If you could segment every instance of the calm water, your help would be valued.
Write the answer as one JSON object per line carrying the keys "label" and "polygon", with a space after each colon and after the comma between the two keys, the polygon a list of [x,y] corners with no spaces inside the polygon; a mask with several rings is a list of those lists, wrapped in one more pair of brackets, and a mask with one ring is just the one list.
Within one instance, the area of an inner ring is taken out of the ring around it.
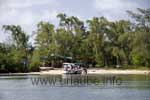
{"label": "calm water", "polygon": [[[0,100],[150,100],[150,75],[98,75],[78,76],[80,75],[74,76],[70,76],[40,75],[27,75],[25,76],[0,76]],[[57,79],[55,84],[45,84],[47,83],[41,84],[40,82],[37,84],[33,84],[33,83],[36,79],[47,80]],[[81,78],[82,80],[78,83],[77,79]],[[63,84],[61,83],[62,81],[63,79]],[[80,83],[83,82],[82,84]]]}

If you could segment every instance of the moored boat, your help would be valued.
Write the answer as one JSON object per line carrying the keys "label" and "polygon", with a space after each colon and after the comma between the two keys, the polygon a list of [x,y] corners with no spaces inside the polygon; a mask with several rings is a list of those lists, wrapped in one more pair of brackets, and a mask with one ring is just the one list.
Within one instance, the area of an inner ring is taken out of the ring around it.
{"label": "moored boat", "polygon": [[83,69],[79,64],[75,63],[63,63],[63,73],[66,74],[80,74],[87,73],[87,70],[86,72],[84,67]]}

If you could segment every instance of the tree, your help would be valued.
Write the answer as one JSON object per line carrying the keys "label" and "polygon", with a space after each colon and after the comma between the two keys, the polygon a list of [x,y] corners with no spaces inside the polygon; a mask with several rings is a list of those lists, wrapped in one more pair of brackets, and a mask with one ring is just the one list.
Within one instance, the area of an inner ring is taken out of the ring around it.
{"label": "tree", "polygon": [[129,21],[121,20],[120,21],[114,22],[113,21],[110,25],[110,28],[108,34],[109,40],[111,41],[112,49],[112,54],[116,59],[116,64],[119,65],[123,65],[124,61],[127,65],[130,63],[130,52],[132,48],[131,47],[132,31],[130,27],[130,23]]}
{"label": "tree", "polygon": [[106,39],[108,38],[107,33],[109,27],[109,23],[106,18],[102,17],[95,17],[91,20],[88,20],[87,22],[89,25],[89,30],[90,28],[89,34],[90,32],[88,39],[89,37],[89,46],[90,44],[93,48],[93,50],[92,51],[95,58],[95,61],[99,64],[97,65],[103,66],[107,66],[108,64],[107,60],[108,56],[107,58],[108,55],[106,54],[107,50],[106,50],[108,42],[110,42]]}
{"label": "tree", "polygon": [[48,55],[50,47],[50,45],[53,41],[54,36],[53,38],[54,30],[54,25],[53,25],[48,22],[39,22],[37,26],[38,27],[36,33],[35,31],[36,35],[35,40],[35,44],[38,49],[40,49],[40,55],[46,56],[47,55]]}
{"label": "tree", "polygon": [[58,34],[60,34],[61,35],[60,31],[61,32],[62,30],[66,33],[61,33],[64,34],[64,36],[61,37],[64,38],[62,37],[66,36],[65,40],[63,41],[68,41],[70,42],[66,45],[67,44],[61,44],[66,46],[63,47],[70,49],[68,53],[71,54],[67,56],[71,56],[75,58],[75,59],[79,59],[81,60],[80,56],[78,55],[82,54],[81,52],[81,48],[82,40],[85,35],[86,31],[85,33],[85,29],[83,21],[79,20],[77,17],[73,16],[69,16],[69,17],[65,14],[60,13],[60,14],[57,15],[57,16],[60,20],[59,24],[61,28],[57,30]]}
{"label": "tree", "polygon": [[11,52],[13,56],[14,62],[18,63],[18,65],[22,65],[24,62],[25,67],[24,70],[27,71],[28,61],[27,49],[28,45],[29,36],[27,35],[26,34],[18,24],[18,26],[12,25],[3,25],[3,30],[4,28],[5,32],[10,33],[13,41],[12,43],[14,46],[14,47],[11,51]]}
{"label": "tree", "polygon": [[0,44],[0,72],[25,72],[24,64],[28,67],[29,71],[38,71],[41,63],[41,58],[45,59],[45,65],[56,67],[56,66],[60,66],[64,59],[68,57],[75,59],[76,62],[83,62],[95,66],[102,67],[115,66],[113,65],[130,66],[134,65],[137,66],[146,66],[150,67],[150,13],[150,9],[142,9],[138,8],[136,13],[131,11],[127,11],[132,18],[133,19],[129,21],[127,20],[109,21],[104,17],[94,17],[86,22],[86,28],[84,22],[75,16],[68,16],[64,13],[60,13],[56,16],[59,20],[59,25],[60,26],[56,27],[49,22],[40,21],[37,25],[37,29],[38,30],[34,31],[35,35],[35,45],[29,44],[29,36],[22,30],[21,26],[17,25],[3,25],[3,29],[4,29],[6,33],[10,34],[11,39],[6,42]]}
{"label": "tree", "polygon": [[18,24],[18,26],[12,25],[3,25],[3,29],[6,30],[4,31],[10,33],[13,40],[13,44],[14,44],[16,48],[26,48],[28,44],[29,36],[27,35],[26,34],[21,28]]}
{"label": "tree", "polygon": [[149,46],[150,42],[150,9],[142,9],[138,8],[137,11],[138,9],[138,13],[133,13],[132,11],[128,11],[129,15],[131,15],[131,16],[133,19],[133,25],[135,32],[134,30],[134,35],[133,44],[134,48],[132,52],[132,59],[134,64],[139,64],[145,66],[150,66],[150,44]]}
{"label": "tree", "polygon": [[[54,25],[49,23],[50,22],[42,22],[42,21],[38,23],[37,27],[37,31],[34,32],[36,36],[35,37],[35,41],[36,49],[38,49],[39,55],[41,57],[48,57],[49,54],[57,53],[57,49],[58,50],[56,45],[55,45],[56,43],[55,38],[55,34]],[[48,61],[47,64],[49,65],[51,62],[52,61]]]}

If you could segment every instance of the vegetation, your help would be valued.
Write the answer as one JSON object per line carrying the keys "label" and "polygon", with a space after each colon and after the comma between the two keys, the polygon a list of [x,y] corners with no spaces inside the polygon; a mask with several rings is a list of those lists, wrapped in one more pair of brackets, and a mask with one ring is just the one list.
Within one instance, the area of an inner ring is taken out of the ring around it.
{"label": "vegetation", "polygon": [[[11,39],[6,42],[0,44],[0,72],[19,72],[34,71],[38,71],[40,65],[44,64],[46,66],[55,66],[59,65],[60,66],[63,61],[61,58],[63,56],[67,57],[71,57],[77,61],[85,63],[87,66],[91,65],[94,67],[103,67],[108,68],[114,66],[125,68],[132,68],[132,66],[144,66],[150,69],[150,9],[142,9],[138,8],[138,14],[131,11],[126,12],[131,16],[132,20],[130,21],[124,20],[114,21],[110,21],[103,17],[95,17],[91,19],[87,20],[86,24],[78,18],[74,16],[69,16],[61,13],[56,16],[59,20],[59,25],[60,26],[56,27],[49,22],[44,22],[42,21],[38,23],[36,32],[34,30],[35,38],[35,44],[29,44],[29,36],[24,32],[20,26],[12,25],[4,25],[3,28],[7,34],[10,34]],[[46,59],[43,63],[40,59]]]}

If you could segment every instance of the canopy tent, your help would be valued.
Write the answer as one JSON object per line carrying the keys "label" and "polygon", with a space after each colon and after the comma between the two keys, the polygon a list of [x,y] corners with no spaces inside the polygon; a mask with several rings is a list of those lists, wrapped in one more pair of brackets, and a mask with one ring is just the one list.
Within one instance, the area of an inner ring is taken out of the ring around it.
{"label": "canopy tent", "polygon": [[42,61],[55,60],[63,60],[65,62],[73,62],[75,60],[71,57],[68,57],[54,54],[51,54],[47,56],[42,56],[40,57],[40,61],[41,61],[44,62]]}

